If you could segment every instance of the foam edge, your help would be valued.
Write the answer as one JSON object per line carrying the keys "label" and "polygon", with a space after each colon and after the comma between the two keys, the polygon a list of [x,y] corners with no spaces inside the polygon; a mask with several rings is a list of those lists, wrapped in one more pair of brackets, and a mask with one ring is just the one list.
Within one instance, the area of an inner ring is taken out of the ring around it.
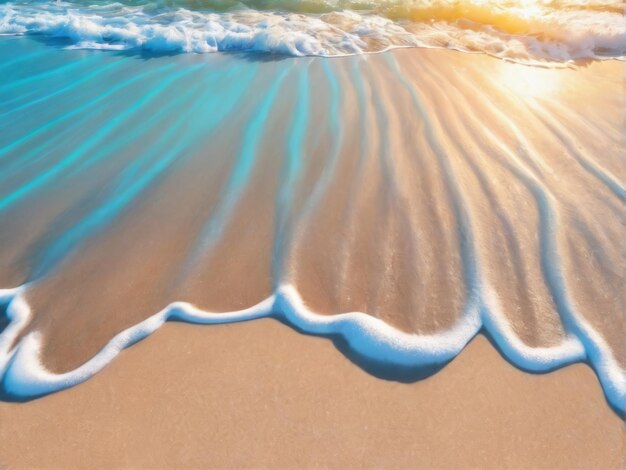
{"label": "foam edge", "polygon": [[286,284],[279,287],[274,295],[247,309],[225,313],[210,313],[184,302],[175,302],[143,321],[117,334],[92,358],[74,370],[59,374],[47,370],[41,362],[42,337],[38,331],[29,332],[16,343],[17,339],[30,321],[31,312],[24,296],[27,285],[12,289],[0,289],[0,304],[6,305],[6,314],[10,323],[0,333],[0,389],[5,398],[20,401],[26,401],[75,386],[94,376],[107,365],[124,349],[149,336],[168,321],[179,321],[194,324],[224,324],[271,317],[278,318],[307,334],[327,337],[340,336],[353,351],[366,358],[394,366],[424,367],[442,365],[455,358],[474,337],[481,332],[487,333],[507,360],[517,367],[532,372],[548,372],[576,362],[586,361],[595,370],[610,405],[621,415],[626,415],[626,371],[622,370],[599,334],[588,335],[593,339],[592,354],[600,355],[594,359],[589,358],[589,336],[583,341],[574,336],[568,336],[558,345],[550,347],[531,347],[522,342],[515,334],[493,299],[488,302],[470,300],[461,318],[452,328],[437,334],[420,335],[403,332],[372,316],[359,312],[324,315],[311,311],[293,286]]}

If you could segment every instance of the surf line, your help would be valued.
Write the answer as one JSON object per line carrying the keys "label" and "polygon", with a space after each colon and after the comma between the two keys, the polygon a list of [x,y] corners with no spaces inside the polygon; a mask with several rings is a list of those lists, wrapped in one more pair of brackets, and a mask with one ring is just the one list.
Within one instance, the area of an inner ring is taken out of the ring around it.
{"label": "surf line", "polygon": [[[289,284],[281,284],[274,294],[252,307],[237,311],[222,313],[206,312],[187,302],[175,302],[143,321],[118,333],[93,357],[74,370],[59,374],[48,371],[41,362],[42,336],[38,331],[29,332],[16,341],[31,320],[31,310],[25,298],[28,285],[10,289],[0,289],[0,302],[8,321],[0,334],[0,390],[3,400],[27,401],[75,386],[94,376],[107,365],[124,349],[151,335],[167,321],[179,321],[194,324],[225,324],[264,318],[275,318],[307,334],[326,337],[341,337],[349,347],[350,352],[377,363],[393,367],[423,367],[442,366],[454,358],[478,334],[484,331],[491,335],[509,361],[519,368],[533,372],[546,372],[587,359],[583,343],[575,336],[566,337],[559,345],[551,347],[529,347],[518,339],[497,308],[487,317],[482,310],[496,305],[491,302],[473,307],[451,328],[436,334],[420,335],[403,332],[370,315],[360,312],[352,312],[333,315],[321,315],[308,309],[295,287]],[[603,364],[596,371],[610,405],[621,415],[626,414],[626,374],[608,351]],[[484,318],[489,318],[489,322],[483,323]]]}

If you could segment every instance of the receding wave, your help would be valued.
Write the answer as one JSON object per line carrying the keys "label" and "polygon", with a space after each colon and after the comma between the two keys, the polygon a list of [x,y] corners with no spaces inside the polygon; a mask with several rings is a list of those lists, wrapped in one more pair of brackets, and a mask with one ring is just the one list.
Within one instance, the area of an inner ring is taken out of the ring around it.
{"label": "receding wave", "polygon": [[624,100],[621,62],[597,62],[579,70],[529,67],[489,58],[429,50],[407,51],[340,59],[246,60],[226,54],[139,58],[81,50],[57,52],[31,38],[0,38],[0,129],[0,305],[0,382],[4,396],[28,399],[77,384],[99,371],[123,348],[153,332],[168,320],[220,323],[274,316],[308,333],[343,338],[352,352],[367,360],[405,367],[444,366],[479,332],[489,335],[509,361],[527,370],[544,372],[581,360],[593,366],[611,404],[626,411],[626,317],[623,306],[624,188]]}
{"label": "receding wave", "polygon": [[37,34],[68,40],[70,47],[82,48],[168,52],[254,51],[301,56],[342,56],[405,47],[428,47],[447,48],[468,52],[480,52],[518,62],[563,62],[612,58],[623,60],[626,54],[626,23],[624,19],[624,3],[598,0],[580,1],[499,0],[494,2],[481,0],[432,0],[418,1],[396,0],[375,1],[369,0],[290,0],[242,1],[227,0],[189,1],[133,2],[120,3],[39,1],[33,2],[12,2],[0,4],[0,34]]}

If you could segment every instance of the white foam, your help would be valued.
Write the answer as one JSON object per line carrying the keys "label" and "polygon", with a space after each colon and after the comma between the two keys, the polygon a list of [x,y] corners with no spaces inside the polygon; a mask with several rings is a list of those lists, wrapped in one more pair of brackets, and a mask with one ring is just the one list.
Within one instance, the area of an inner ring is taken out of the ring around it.
{"label": "white foam", "polygon": [[[433,10],[432,16],[417,20],[413,6],[401,15],[391,13],[403,5],[401,1],[385,3],[390,11],[376,9],[376,2],[364,6],[375,10],[358,12],[340,9],[322,14],[287,11],[263,11],[244,9],[224,12],[194,11],[182,8],[156,9],[152,6],[127,6],[116,3],[105,5],[88,5],[66,2],[21,2],[0,4],[0,34],[39,34],[68,40],[72,48],[174,52],[254,51],[301,56],[338,56],[382,51],[400,47],[438,47],[470,52],[481,52],[519,62],[549,61],[566,62],[579,59],[626,58],[626,25],[622,13],[603,4],[583,5],[559,9],[546,6],[523,9],[494,5],[492,9],[479,1],[474,6],[476,11],[467,18],[448,18],[454,7],[452,0],[437,0],[426,5]],[[320,0],[311,3],[325,10],[332,9],[332,3]],[[299,2],[294,7],[303,8]]]}
{"label": "white foam", "polygon": [[40,333],[31,332],[11,347],[29,321],[30,310],[24,298],[26,286],[16,289],[0,290],[0,301],[8,304],[7,313],[10,323],[0,335],[0,382],[4,393],[18,399],[29,399],[66,389],[85,381],[100,371],[125,348],[150,335],[169,320],[200,324],[222,324],[274,316],[309,334],[328,336],[341,336],[353,351],[365,358],[391,365],[412,366],[442,365],[456,357],[470,340],[481,331],[488,332],[504,355],[515,365],[528,371],[545,372],[576,362],[587,360],[590,353],[599,356],[589,362],[595,369],[609,402],[620,412],[626,412],[626,372],[621,369],[603,339],[587,325],[588,336],[582,339],[572,336],[566,338],[557,346],[535,348],[527,346],[514,333],[493,299],[488,298],[487,303],[470,301],[461,318],[453,327],[437,334],[421,335],[405,333],[372,316],[359,312],[346,313],[335,315],[320,315],[308,309],[293,286],[284,284],[274,295],[248,309],[226,313],[209,313],[183,302],[176,302],[142,322],[117,334],[98,354],[75,370],[60,374],[49,372],[40,360],[42,341]]}

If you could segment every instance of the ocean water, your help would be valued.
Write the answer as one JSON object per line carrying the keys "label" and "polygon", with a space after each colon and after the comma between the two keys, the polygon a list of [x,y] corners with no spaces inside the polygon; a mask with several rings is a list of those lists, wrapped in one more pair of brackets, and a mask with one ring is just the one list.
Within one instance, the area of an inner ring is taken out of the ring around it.
{"label": "ocean water", "polygon": [[[388,379],[409,380],[433,371],[453,359],[476,334],[485,333],[511,363],[527,371],[547,372],[581,360],[593,367],[612,407],[626,412],[626,313],[624,309],[625,172],[623,64],[624,46],[622,4],[468,4],[459,10],[458,4],[263,2],[259,4],[190,1],[153,3],[13,2],[0,4],[0,9],[0,126],[0,381],[4,398],[26,400],[71,387],[98,373],[124,348],[151,334],[169,319],[211,325],[273,316],[308,334],[341,339],[342,351],[363,368]],[[407,46],[426,46],[429,50],[360,54]],[[510,61],[563,65],[571,68],[531,67]],[[470,57],[438,47],[486,53]],[[337,59],[288,55],[351,55]],[[233,54],[188,54],[224,50]]]}
{"label": "ocean water", "polygon": [[429,47],[454,49],[467,52],[480,52],[518,62],[551,62],[566,63],[577,60],[616,58],[623,60],[626,55],[626,28],[624,20],[624,3],[620,0],[354,0],[229,0],[91,1],[37,1],[0,2],[0,34],[32,34],[64,39],[74,48],[123,50],[138,49],[161,52],[255,51],[300,56],[338,56],[382,51],[402,47]]}

